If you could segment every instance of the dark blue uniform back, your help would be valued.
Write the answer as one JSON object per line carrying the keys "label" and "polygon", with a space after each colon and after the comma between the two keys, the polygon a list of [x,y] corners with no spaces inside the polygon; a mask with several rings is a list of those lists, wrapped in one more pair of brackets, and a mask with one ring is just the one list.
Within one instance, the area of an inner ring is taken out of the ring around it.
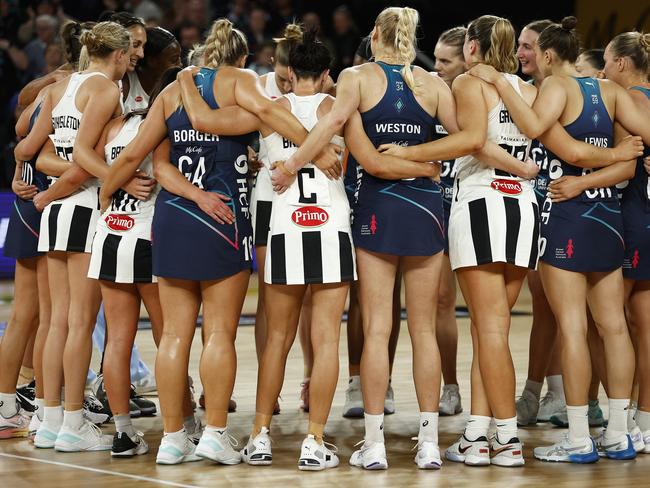
{"label": "dark blue uniform back", "polygon": [[[248,170],[247,147],[253,135],[226,137],[198,132],[192,126],[185,110],[181,107],[167,119],[168,135],[171,142],[170,161],[192,184],[205,191],[218,193],[231,198],[227,203],[235,216],[234,224],[220,224],[200,209],[195,203],[162,189],[157,199],[153,222],[153,273],[158,276],[191,280],[214,280],[251,268],[252,246],[252,232],[249,215],[247,174]],[[204,99],[212,109],[219,108],[212,91],[217,70],[203,68],[195,78],[195,82]]]}
{"label": "dark blue uniform back", "polygon": [[[38,252],[37,248],[40,229],[41,213],[37,211],[32,201],[23,200],[17,196],[12,207],[4,250],[5,256],[17,259],[24,259],[36,257],[44,254]],[[49,186],[47,176],[35,168],[36,159],[23,163],[21,178],[27,185],[35,185],[39,192],[46,190]],[[41,111],[41,103],[34,109],[29,122],[29,131],[31,131]]]}
{"label": "dark blue uniform back", "polygon": [[[650,280],[650,181],[648,173],[645,169],[643,159],[650,156],[650,147],[645,146],[643,156],[638,158],[634,176],[629,182],[623,193],[622,204],[625,244],[625,255],[623,265],[624,278],[636,280]],[[650,100],[650,89],[644,87],[636,86],[631,89],[642,91]]]}
{"label": "dark blue uniform back", "polygon": [[[428,178],[419,178],[396,181],[384,180],[362,171],[356,201],[353,207],[354,219],[352,229],[355,246],[375,252],[397,255],[432,255],[444,250],[444,228],[442,206],[442,194],[439,184]],[[377,105],[361,115],[365,131],[376,147],[385,143],[392,143],[406,146],[420,144],[431,140],[435,119],[421,107],[401,75],[402,66],[378,62],[387,80],[387,90]]]}
{"label": "dark blue uniform back", "polygon": [[[547,197],[541,210],[543,250],[541,260],[556,267],[578,272],[607,272],[621,267],[623,260],[624,243],[621,213],[616,188],[612,187],[587,190],[575,198],[564,202],[554,203]],[[588,77],[574,78],[580,87],[583,98],[583,108],[578,118],[564,128],[574,138],[599,147],[612,147],[613,137],[613,122],[607,111],[601,95],[599,81]],[[547,149],[550,179],[555,180],[562,176],[580,176],[589,172],[563,161]]]}

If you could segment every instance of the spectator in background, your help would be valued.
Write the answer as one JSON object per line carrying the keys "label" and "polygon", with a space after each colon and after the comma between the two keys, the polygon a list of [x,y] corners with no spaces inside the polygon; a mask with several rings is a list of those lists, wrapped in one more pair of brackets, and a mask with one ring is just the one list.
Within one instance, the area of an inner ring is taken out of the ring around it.
{"label": "spectator in background", "polygon": [[255,54],[266,42],[270,40],[267,23],[269,16],[267,12],[261,8],[256,7],[251,10],[248,20],[248,27],[244,32],[246,33],[249,47],[251,53]]}
{"label": "spectator in background", "polygon": [[245,32],[248,30],[248,15],[250,6],[248,0],[233,0],[229,5],[229,10],[226,16],[235,26],[236,28]]}
{"label": "spectator in background", "polygon": [[206,30],[212,18],[209,8],[209,4],[207,0],[174,0],[173,5],[176,19],[175,20],[175,27],[185,23],[193,23],[198,27],[201,34]]}
{"label": "spectator in background", "polygon": [[178,39],[181,46],[181,59],[185,61],[189,52],[194,49],[194,46],[202,43],[202,29],[197,25],[190,22],[184,22],[179,27],[176,34],[176,38]]}
{"label": "spectator in background", "polygon": [[275,45],[273,41],[268,41],[260,46],[254,53],[254,61],[247,67],[255,72],[260,76],[273,71],[273,58],[275,50]]}
{"label": "spectator in background", "polygon": [[158,25],[163,20],[163,12],[159,6],[154,2],[150,0],[131,0],[130,4],[134,15],[143,19],[146,24],[154,23],[154,25]]}
{"label": "spectator in background", "polygon": [[360,38],[359,32],[352,18],[352,14],[346,5],[341,5],[333,11],[333,28],[334,32],[333,43],[335,52],[334,61],[334,65],[332,68],[332,77],[336,79],[341,70],[353,65],[355,53],[359,44]]}
{"label": "spectator in background", "polygon": [[25,46],[24,51],[29,61],[29,63],[26,74],[26,82],[44,74],[46,71],[45,53],[47,46],[53,43],[57,35],[58,29],[58,22],[57,18],[48,14],[38,16],[35,20],[36,37]]}
{"label": "spectator in background", "polygon": [[294,9],[292,0],[272,0],[272,7],[270,8],[271,20],[270,24],[271,31],[274,35],[276,34],[280,35],[283,31],[286,25],[293,23],[298,17],[295,9]]}

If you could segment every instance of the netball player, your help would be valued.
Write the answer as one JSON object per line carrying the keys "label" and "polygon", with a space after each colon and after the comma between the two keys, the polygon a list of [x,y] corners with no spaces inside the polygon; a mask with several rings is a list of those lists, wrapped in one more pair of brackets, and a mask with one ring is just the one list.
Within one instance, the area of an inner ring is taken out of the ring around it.
{"label": "netball player", "polygon": [[576,70],[581,76],[589,76],[595,78],[604,78],[605,76],[603,69],[605,64],[604,57],[604,49],[591,49],[582,52],[578,57],[575,64]]}
{"label": "netball player", "polygon": [[[443,208],[445,236],[446,245],[443,260],[437,310],[436,333],[441,359],[441,366],[444,383],[439,408],[440,415],[455,415],[463,411],[456,373],[456,361],[458,337],[458,330],[456,320],[456,279],[449,262],[448,231],[449,218],[452,201],[453,189],[453,183],[456,172],[456,160],[441,161],[440,184],[443,191]],[[451,89],[453,81],[465,71],[465,62],[463,54],[463,48],[466,32],[466,27],[455,27],[442,33],[436,44],[434,52],[436,60],[435,68],[437,73]],[[448,133],[441,124],[436,123],[434,137],[442,137]]]}
{"label": "netball player", "polygon": [[[627,329],[623,310],[624,292],[621,268],[624,253],[623,228],[616,191],[611,187],[586,192],[571,200],[555,204],[547,197],[542,210],[542,252],[540,268],[542,282],[562,335],[562,359],[570,434],[556,445],[535,449],[535,456],[541,460],[585,463],[598,461],[599,453],[613,459],[629,459],[637,456],[627,430],[627,413],[634,369],[634,353]],[[529,137],[538,137],[559,120],[573,137],[606,147],[612,146],[613,120],[619,121],[627,130],[642,135],[646,144],[650,139],[650,132],[626,91],[615,84],[577,76],[574,66],[578,53],[578,39],[575,31],[576,19],[568,16],[561,24],[550,25],[540,35],[536,48],[538,65],[545,74],[553,76],[546,79],[532,109],[502,81],[502,76],[492,77],[513,118]],[[604,343],[609,389],[609,425],[597,448],[590,436],[587,415],[587,395],[592,374],[586,337],[587,324],[586,309],[588,304]],[[571,165],[559,159],[560,165],[551,171],[551,178],[584,173],[582,167]],[[556,152],[553,138],[542,136],[541,140],[550,151]],[[596,238],[600,244],[597,248],[592,245]],[[601,161],[601,166],[615,161]]]}
{"label": "netball player", "polygon": [[[249,51],[244,37],[226,18],[214,22],[207,41],[204,59],[207,66],[197,76],[196,82],[212,108],[221,107],[227,122],[216,138],[204,129],[216,118],[212,116],[202,117],[189,109],[186,93],[202,99],[190,77],[184,91],[182,109],[178,110],[180,87],[175,83],[166,89],[152,107],[136,138],[121,153],[113,167],[102,192],[102,206],[108,205],[108,196],[133,174],[142,159],[170,133],[173,165],[169,164],[169,145],[163,145],[154,156],[154,174],[163,188],[157,199],[153,223],[153,272],[159,279],[159,288],[163,310],[164,330],[157,359],[157,380],[165,433],[156,459],[159,464],[172,464],[200,459],[197,454],[224,464],[240,463],[240,454],[234,451],[226,428],[228,404],[234,383],[236,363],[234,341],[239,317],[249,278],[252,243],[251,227],[248,220],[246,138],[226,136],[250,132],[258,126],[258,118],[242,110],[237,105],[259,115],[265,123],[300,143],[307,133],[291,114],[265,96],[255,75],[241,68]],[[200,363],[205,393],[207,426],[196,450],[183,428],[182,397],[186,388],[189,352],[199,307],[203,302],[204,352]],[[335,165],[337,153],[331,150],[319,162],[327,167]],[[248,121],[237,119],[237,114],[243,114]]]}

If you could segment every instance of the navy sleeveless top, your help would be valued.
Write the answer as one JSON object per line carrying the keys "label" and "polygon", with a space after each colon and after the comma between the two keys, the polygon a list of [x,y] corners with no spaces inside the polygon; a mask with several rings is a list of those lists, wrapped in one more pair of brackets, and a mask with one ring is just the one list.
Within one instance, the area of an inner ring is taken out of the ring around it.
{"label": "navy sleeveless top", "polygon": [[[47,175],[41,172],[36,169],[36,157],[30,161],[23,162],[21,180],[30,185],[34,184],[39,192],[47,190],[49,184]],[[29,131],[31,131],[41,111],[41,104],[39,103],[36,107],[31,115],[29,123]]]}
{"label": "navy sleeveless top", "polygon": [[[171,142],[170,160],[192,184],[205,191],[226,193],[248,206],[246,194],[248,166],[247,159],[247,146],[252,140],[253,134],[238,136],[221,136],[200,132],[194,129],[184,108],[181,107],[166,119],[169,138]],[[202,68],[194,80],[203,98],[212,109],[217,109],[218,105],[214,97],[213,88],[217,69]]]}
{"label": "navy sleeveless top", "polygon": [[[642,205],[642,208],[646,211],[650,211],[650,182],[648,173],[645,169],[643,159],[650,156],[650,147],[646,145],[642,156],[637,159],[635,174],[623,192],[623,198],[624,202],[635,202]],[[630,88],[643,92],[650,100],[650,89],[638,86]]]}
{"label": "navy sleeveless top", "polygon": [[[386,92],[380,101],[371,109],[361,114],[364,129],[371,142],[377,147],[385,143],[391,143],[406,146],[417,145],[431,140],[434,123],[434,118],[423,109],[417,101],[413,93],[401,76],[402,65],[393,65],[380,62],[375,63],[382,68],[387,80]],[[408,179],[410,185],[421,185],[425,187],[432,187],[436,184],[429,178]],[[363,185],[370,185],[386,181],[365,173]],[[400,182],[391,181],[391,184]]]}
{"label": "navy sleeveless top", "polygon": [[[600,147],[609,148],[613,146],[613,122],[606,108],[601,95],[599,82],[591,77],[574,77],[579,85],[583,96],[583,109],[575,121],[565,127],[566,132],[575,139]],[[593,170],[585,169],[570,164],[562,160],[547,149],[550,164],[549,173],[552,180],[564,175],[569,176],[580,176]],[[577,201],[592,202],[611,200],[617,200],[616,186],[605,188],[588,189],[573,199]]]}

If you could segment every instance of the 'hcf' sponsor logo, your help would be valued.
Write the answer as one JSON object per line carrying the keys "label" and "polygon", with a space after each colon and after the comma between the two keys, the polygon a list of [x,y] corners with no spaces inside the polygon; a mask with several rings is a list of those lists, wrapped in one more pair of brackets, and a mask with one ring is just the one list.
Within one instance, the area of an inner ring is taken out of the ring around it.
{"label": "'hcf' sponsor logo", "polygon": [[115,214],[109,214],[105,219],[107,226],[111,229],[117,231],[125,231],[129,230],[133,227],[135,222],[133,218],[127,215]]}
{"label": "'hcf' sponsor logo", "polygon": [[293,223],[302,227],[317,227],[323,225],[328,221],[329,217],[327,212],[319,207],[315,206],[306,206],[295,210],[291,216]]}
{"label": "'hcf' sponsor logo", "polygon": [[504,180],[503,178],[498,180],[493,180],[491,184],[492,188],[502,193],[510,195],[517,195],[522,192],[522,188],[520,183],[516,181]]}

